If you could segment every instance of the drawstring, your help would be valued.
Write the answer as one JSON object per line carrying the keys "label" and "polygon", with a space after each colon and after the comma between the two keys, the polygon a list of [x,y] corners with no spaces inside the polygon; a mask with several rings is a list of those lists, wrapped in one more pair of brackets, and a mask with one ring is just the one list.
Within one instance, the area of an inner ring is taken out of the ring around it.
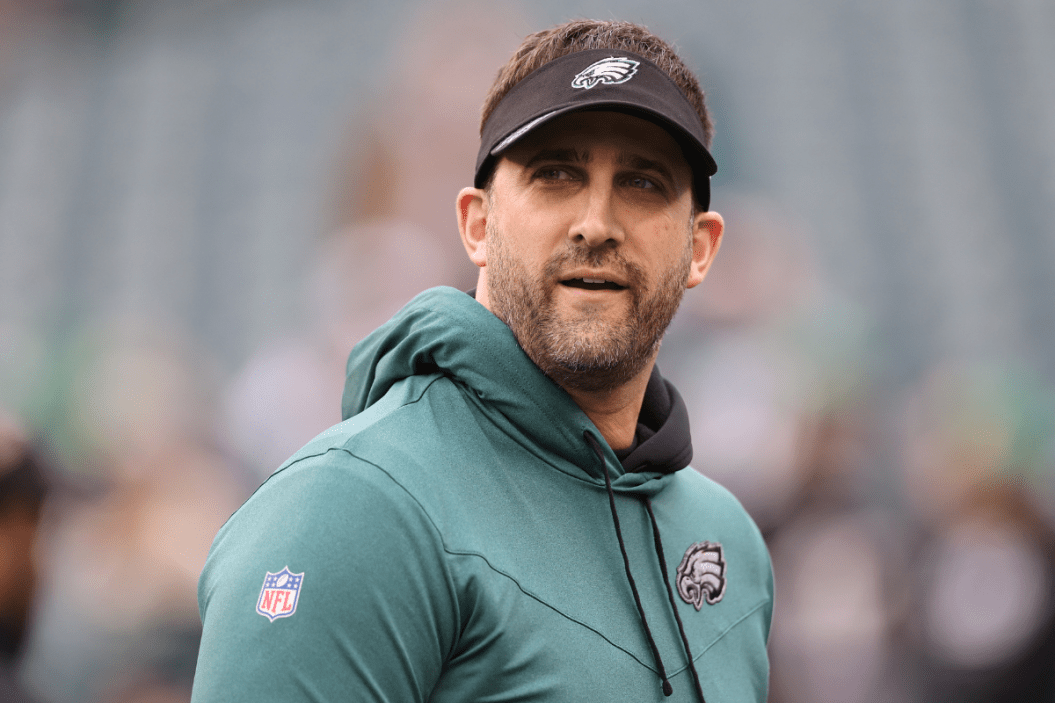
{"label": "drawstring", "polygon": [[[666,673],[659,650],[656,644],[647,621],[637,587],[631,572],[629,558],[622,535],[609,471],[601,447],[595,438],[588,432],[584,432],[584,436],[601,461],[615,529],[624,564],[626,574],[649,646],[652,650],[662,684],[662,689],[665,696],[672,696],[673,690]],[[657,523],[648,498],[644,502],[650,519],[655,541],[656,550],[671,606],[674,612],[700,703],[705,703],[697,671],[695,667],[684,627],[675,603],[667,572]]]}
{"label": "drawstring", "polygon": [[672,687],[667,677],[658,648],[655,642],[648,624],[636,585],[631,572],[629,559],[621,532],[609,471],[601,448],[594,437],[588,433],[583,433],[586,438],[600,458],[602,465],[614,524],[624,563],[626,575],[638,610],[644,631],[649,645],[652,650],[659,674],[662,680],[662,689],[665,696],[670,696],[673,691]]}
{"label": "drawstring", "polygon": [[701,703],[706,703],[686,633],[675,601],[668,574],[658,525],[649,499],[645,498],[644,503],[650,519],[655,540],[656,551],[665,583],[669,601],[677,622],[679,631],[687,657],[688,665],[693,678],[697,694]]}

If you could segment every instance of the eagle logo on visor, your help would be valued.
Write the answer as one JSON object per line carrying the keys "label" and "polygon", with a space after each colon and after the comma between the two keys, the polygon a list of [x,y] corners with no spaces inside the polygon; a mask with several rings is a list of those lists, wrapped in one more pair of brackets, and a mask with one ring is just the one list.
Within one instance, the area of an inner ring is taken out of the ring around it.
{"label": "eagle logo on visor", "polygon": [[689,547],[676,571],[677,575],[676,585],[679,594],[686,603],[694,606],[697,611],[701,609],[703,602],[713,605],[722,599],[726,588],[726,564],[721,544],[705,541],[696,543]]}
{"label": "eagle logo on visor", "polygon": [[608,57],[592,64],[575,76],[571,83],[571,87],[588,90],[600,84],[606,84],[613,85],[628,82],[636,73],[639,62],[628,58],[618,57]]}

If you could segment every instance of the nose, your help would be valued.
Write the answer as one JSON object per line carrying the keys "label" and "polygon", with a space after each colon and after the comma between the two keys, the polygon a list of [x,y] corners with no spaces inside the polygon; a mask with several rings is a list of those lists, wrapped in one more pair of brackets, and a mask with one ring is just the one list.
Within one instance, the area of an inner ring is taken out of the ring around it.
{"label": "nose", "polygon": [[611,185],[595,180],[583,190],[580,214],[568,232],[573,242],[584,244],[590,248],[613,246],[622,242],[626,236],[615,208],[614,193]]}

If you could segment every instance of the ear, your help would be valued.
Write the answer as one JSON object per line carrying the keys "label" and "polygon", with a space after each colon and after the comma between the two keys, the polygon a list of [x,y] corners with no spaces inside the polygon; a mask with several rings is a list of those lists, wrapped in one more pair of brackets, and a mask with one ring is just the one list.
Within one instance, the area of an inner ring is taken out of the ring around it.
{"label": "ear", "polygon": [[459,230],[463,245],[472,263],[482,268],[487,264],[486,241],[487,218],[489,209],[487,192],[481,189],[468,187],[463,189],[459,192],[456,203]]}
{"label": "ear", "polygon": [[719,249],[724,230],[724,221],[719,213],[711,211],[697,213],[693,220],[693,250],[692,261],[686,287],[693,288],[702,282]]}

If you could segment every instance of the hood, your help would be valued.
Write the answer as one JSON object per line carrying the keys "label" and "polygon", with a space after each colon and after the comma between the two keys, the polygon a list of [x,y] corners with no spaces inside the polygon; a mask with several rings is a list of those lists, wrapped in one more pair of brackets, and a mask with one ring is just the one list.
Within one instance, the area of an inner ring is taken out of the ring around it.
{"label": "hood", "polygon": [[637,432],[638,444],[621,463],[593,423],[566,392],[546,376],[523,352],[509,328],[467,293],[442,286],[422,292],[392,318],[357,344],[350,354],[342,406],[343,419],[348,419],[376,403],[393,385],[411,376],[442,373],[468,389],[476,397],[478,408],[494,422],[550,464],[554,454],[572,465],[555,467],[603,485],[604,480],[598,457],[583,436],[591,433],[602,448],[616,491],[651,494],[661,489],[666,476],[688,465],[692,455],[687,413],[678,392],[654,370],[649,382]]}

